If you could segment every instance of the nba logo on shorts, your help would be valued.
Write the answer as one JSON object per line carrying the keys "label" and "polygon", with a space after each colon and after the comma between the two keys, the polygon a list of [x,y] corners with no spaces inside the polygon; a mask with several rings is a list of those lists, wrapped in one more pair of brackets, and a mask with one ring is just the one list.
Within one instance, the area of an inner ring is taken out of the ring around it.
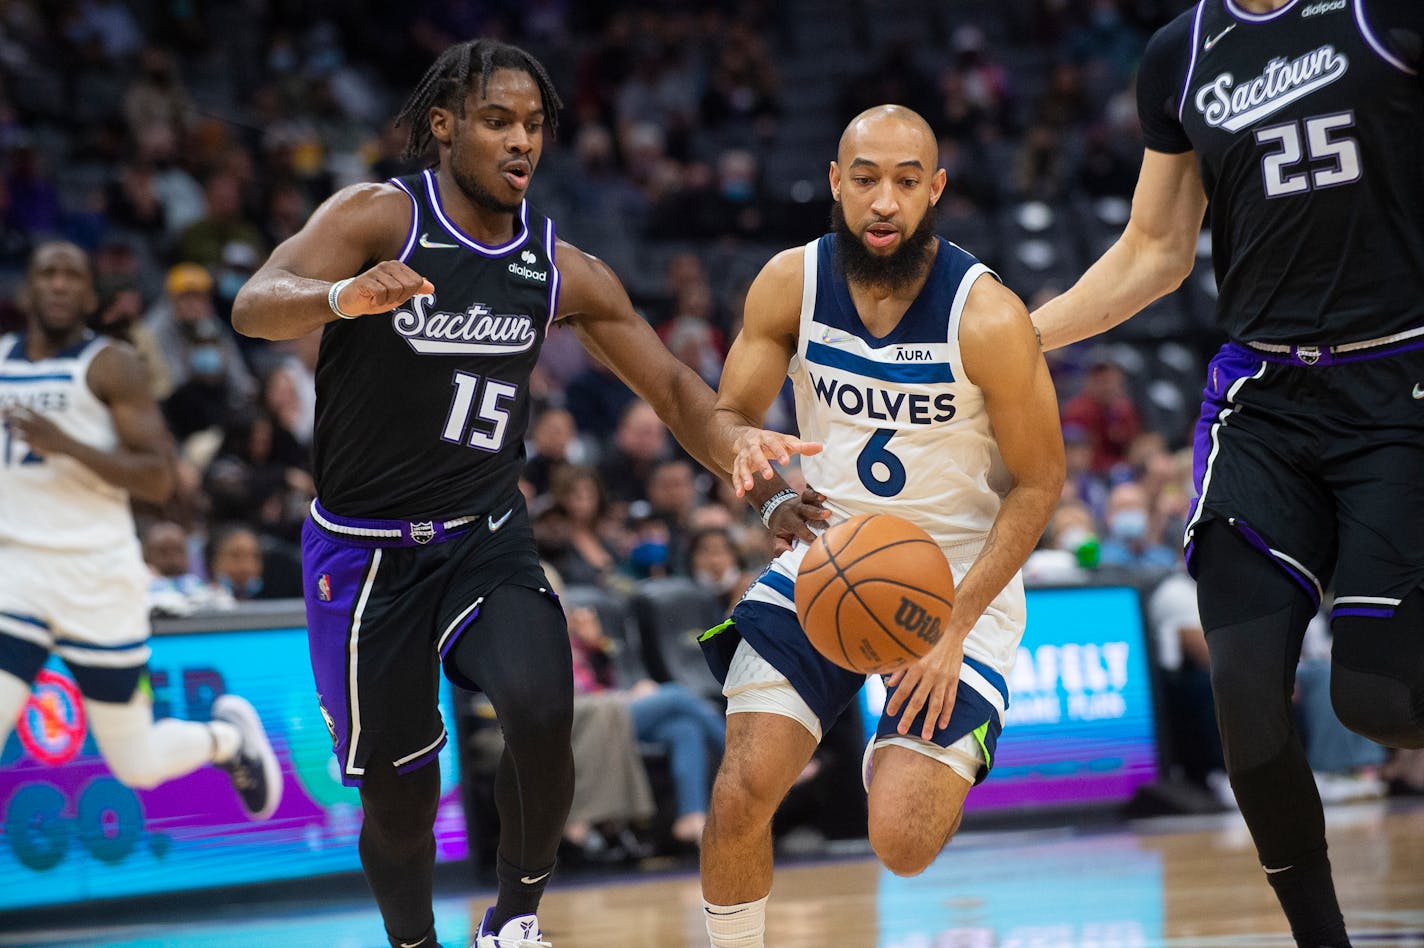
{"label": "nba logo on shorts", "polygon": [[410,525],[410,534],[411,538],[415,543],[423,545],[428,543],[435,537],[435,531],[433,526],[433,522],[412,522]]}
{"label": "nba logo on shorts", "polygon": [[317,590],[319,599],[324,602],[331,602],[331,594],[330,577],[328,573],[322,573],[319,578],[317,584]]}

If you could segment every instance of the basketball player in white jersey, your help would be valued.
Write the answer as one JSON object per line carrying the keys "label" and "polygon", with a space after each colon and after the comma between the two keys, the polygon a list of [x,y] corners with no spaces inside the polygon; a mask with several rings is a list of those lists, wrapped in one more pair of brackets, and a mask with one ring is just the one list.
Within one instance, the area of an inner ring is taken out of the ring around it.
{"label": "basketball player in white jersey", "polygon": [[276,809],[282,790],[277,762],[256,712],[247,700],[227,694],[214,701],[210,723],[154,719],[145,666],[149,657],[148,580],[129,506],[130,496],[156,502],[169,496],[174,484],[169,436],[149,390],[146,370],[130,347],[86,331],[85,319],[98,302],[86,253],[68,242],[39,245],[31,257],[22,302],[28,314],[28,330],[0,337],[0,623],[0,748],[21,714],[36,676],[52,651],[63,658],[81,692],[90,733],[115,776],[129,787],[150,788],[212,762],[227,771],[250,817],[265,820]]}
{"label": "basketball player in white jersey", "polygon": [[[772,258],[748,291],[744,328],[727,359],[709,437],[717,461],[730,469],[740,491],[796,450],[805,455],[804,471],[838,519],[861,513],[891,513],[919,525],[940,543],[957,580],[952,618],[927,656],[890,678],[887,706],[866,758],[870,842],[884,865],[898,875],[916,875],[930,864],[956,829],[967,792],[987,775],[1009,697],[1006,681],[1026,619],[1020,568],[1049,520],[1064,482],[1064,457],[1055,392],[1024,305],[970,254],[934,235],[932,208],[946,185],[934,134],[919,114],[890,104],[865,111],[847,126],[830,169],[833,233]],[[795,619],[794,584],[804,544],[775,559],[723,625],[703,639],[728,699],[727,744],[703,841],[702,881],[708,931],[714,948],[760,948],[772,876],[771,817],[822,736],[865,681],[816,654]],[[802,443],[759,428],[787,373],[793,378]]]}

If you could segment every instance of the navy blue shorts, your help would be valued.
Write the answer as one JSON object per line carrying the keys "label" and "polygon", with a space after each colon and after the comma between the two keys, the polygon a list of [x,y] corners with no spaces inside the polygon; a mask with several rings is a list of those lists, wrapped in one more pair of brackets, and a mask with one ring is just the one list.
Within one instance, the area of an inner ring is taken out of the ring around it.
{"label": "navy blue shorts", "polygon": [[[824,734],[852,702],[865,683],[867,676],[844,669],[820,655],[806,636],[793,609],[793,580],[781,570],[789,564],[774,563],[753,585],[726,623],[702,635],[701,644],[713,674],[724,683],[737,645],[744,639],[759,655],[784,676],[817,717]],[[932,742],[944,748],[973,733],[985,757],[977,782],[987,778],[1002,727],[1001,707],[1008,707],[1008,689],[1003,675],[987,663],[966,655],[949,724],[935,731]],[[881,714],[876,730],[877,739],[899,736],[897,728],[903,715]],[[923,710],[911,723],[909,736],[918,736],[924,720]]]}

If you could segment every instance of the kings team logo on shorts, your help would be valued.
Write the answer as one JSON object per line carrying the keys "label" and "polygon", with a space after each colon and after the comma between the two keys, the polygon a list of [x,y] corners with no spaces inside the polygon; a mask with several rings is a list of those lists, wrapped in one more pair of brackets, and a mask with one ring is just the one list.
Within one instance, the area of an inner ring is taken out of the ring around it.
{"label": "kings team logo on shorts", "polygon": [[332,599],[330,577],[329,573],[322,573],[317,582],[317,591],[319,599],[324,602],[330,602]]}
{"label": "kings team logo on shorts", "polygon": [[427,544],[436,537],[433,522],[412,522],[410,526],[410,534],[411,538],[415,543],[423,545]]}
{"label": "kings team logo on shorts", "polygon": [[333,718],[318,695],[319,699],[319,709],[324,722],[331,738],[334,748],[338,743],[338,739]]}

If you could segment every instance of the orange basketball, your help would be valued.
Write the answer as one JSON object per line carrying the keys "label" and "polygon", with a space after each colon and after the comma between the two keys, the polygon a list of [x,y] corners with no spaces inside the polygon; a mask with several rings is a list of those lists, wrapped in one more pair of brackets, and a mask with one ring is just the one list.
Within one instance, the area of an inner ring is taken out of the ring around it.
{"label": "orange basketball", "polygon": [[856,673],[879,674],[892,672],[923,656],[939,638],[948,623],[952,609],[954,586],[952,571],[938,544],[923,530],[900,517],[878,514],[857,516],[824,530],[804,555],[795,586],[795,602],[799,621],[811,642],[825,658]]}

